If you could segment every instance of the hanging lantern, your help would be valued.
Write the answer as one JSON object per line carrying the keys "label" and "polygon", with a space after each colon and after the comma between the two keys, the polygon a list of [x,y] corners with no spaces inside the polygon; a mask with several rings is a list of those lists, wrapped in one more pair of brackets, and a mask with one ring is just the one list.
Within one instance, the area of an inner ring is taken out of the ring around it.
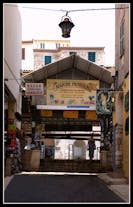
{"label": "hanging lantern", "polygon": [[62,37],[66,38],[70,37],[70,34],[71,30],[74,26],[73,22],[71,21],[70,17],[67,16],[67,13],[66,15],[62,17],[62,21],[60,22],[59,27],[61,27],[62,31]]}

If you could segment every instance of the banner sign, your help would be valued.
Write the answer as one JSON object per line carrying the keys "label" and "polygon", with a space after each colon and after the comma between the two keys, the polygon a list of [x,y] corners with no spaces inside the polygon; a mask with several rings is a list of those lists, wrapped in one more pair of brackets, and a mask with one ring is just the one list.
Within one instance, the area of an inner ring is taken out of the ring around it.
{"label": "banner sign", "polygon": [[106,88],[105,89],[101,88],[103,89],[97,89],[97,93],[96,104],[96,113],[99,115],[111,115],[112,113],[112,95],[111,91]]}
{"label": "banner sign", "polygon": [[47,79],[47,83],[46,88],[47,92],[46,97],[46,104],[48,105],[59,106],[57,105],[64,106],[71,106],[69,107],[76,106],[82,107],[86,106],[90,108],[90,110],[92,106],[93,110],[97,109],[96,108],[96,89],[99,88],[99,80],[63,80],[51,79]]}
{"label": "banner sign", "polygon": [[25,95],[33,96],[36,95],[44,95],[44,84],[42,83],[26,83],[25,86],[26,88]]}

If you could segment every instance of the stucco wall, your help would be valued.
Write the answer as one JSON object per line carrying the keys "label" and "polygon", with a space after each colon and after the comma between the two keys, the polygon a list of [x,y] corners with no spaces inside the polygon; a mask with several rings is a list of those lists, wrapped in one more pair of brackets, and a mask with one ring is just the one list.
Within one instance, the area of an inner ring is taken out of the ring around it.
{"label": "stucco wall", "polygon": [[4,16],[3,14],[4,22],[3,20],[4,30],[4,36],[3,34],[4,42],[4,78],[9,79],[5,81],[5,83],[13,96],[16,102],[16,109],[17,111],[21,111],[21,107],[20,88],[21,79],[20,81],[21,60],[21,54],[22,28],[21,19],[20,15],[19,10],[16,4],[13,5],[15,6],[11,6],[10,4],[4,4],[3,12]]}
{"label": "stucco wall", "polygon": [[[130,149],[131,149],[130,140],[131,139],[130,134],[130,130],[128,135],[127,132],[126,134],[125,127],[126,120],[129,116],[129,111],[130,110],[126,111],[125,106],[125,96],[129,90],[129,75],[125,80],[123,85],[124,95],[123,113],[124,114],[123,125],[123,133],[124,131],[123,136],[123,170],[126,177],[129,177],[129,163],[130,165],[129,161]],[[130,99],[130,96],[129,97]]]}

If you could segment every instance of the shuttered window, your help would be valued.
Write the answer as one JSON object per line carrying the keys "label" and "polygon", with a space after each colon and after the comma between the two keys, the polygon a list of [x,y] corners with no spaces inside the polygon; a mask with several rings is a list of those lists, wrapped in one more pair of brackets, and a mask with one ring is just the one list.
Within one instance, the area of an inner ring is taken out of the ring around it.
{"label": "shuttered window", "polygon": [[50,62],[51,64],[51,56],[46,56],[45,55],[44,60],[45,65],[49,64]]}
{"label": "shuttered window", "polygon": [[88,60],[94,62],[96,61],[96,52],[88,52]]}

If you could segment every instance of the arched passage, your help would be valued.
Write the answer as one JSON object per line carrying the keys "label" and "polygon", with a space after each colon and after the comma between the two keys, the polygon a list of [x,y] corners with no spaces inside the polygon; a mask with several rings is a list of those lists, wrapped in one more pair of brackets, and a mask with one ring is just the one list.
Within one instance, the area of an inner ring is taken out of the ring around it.
{"label": "arched passage", "polygon": [[73,159],[82,159],[80,160],[85,159],[86,159],[86,145],[84,141],[82,140],[76,140],[75,142],[74,140],[73,147]]}

